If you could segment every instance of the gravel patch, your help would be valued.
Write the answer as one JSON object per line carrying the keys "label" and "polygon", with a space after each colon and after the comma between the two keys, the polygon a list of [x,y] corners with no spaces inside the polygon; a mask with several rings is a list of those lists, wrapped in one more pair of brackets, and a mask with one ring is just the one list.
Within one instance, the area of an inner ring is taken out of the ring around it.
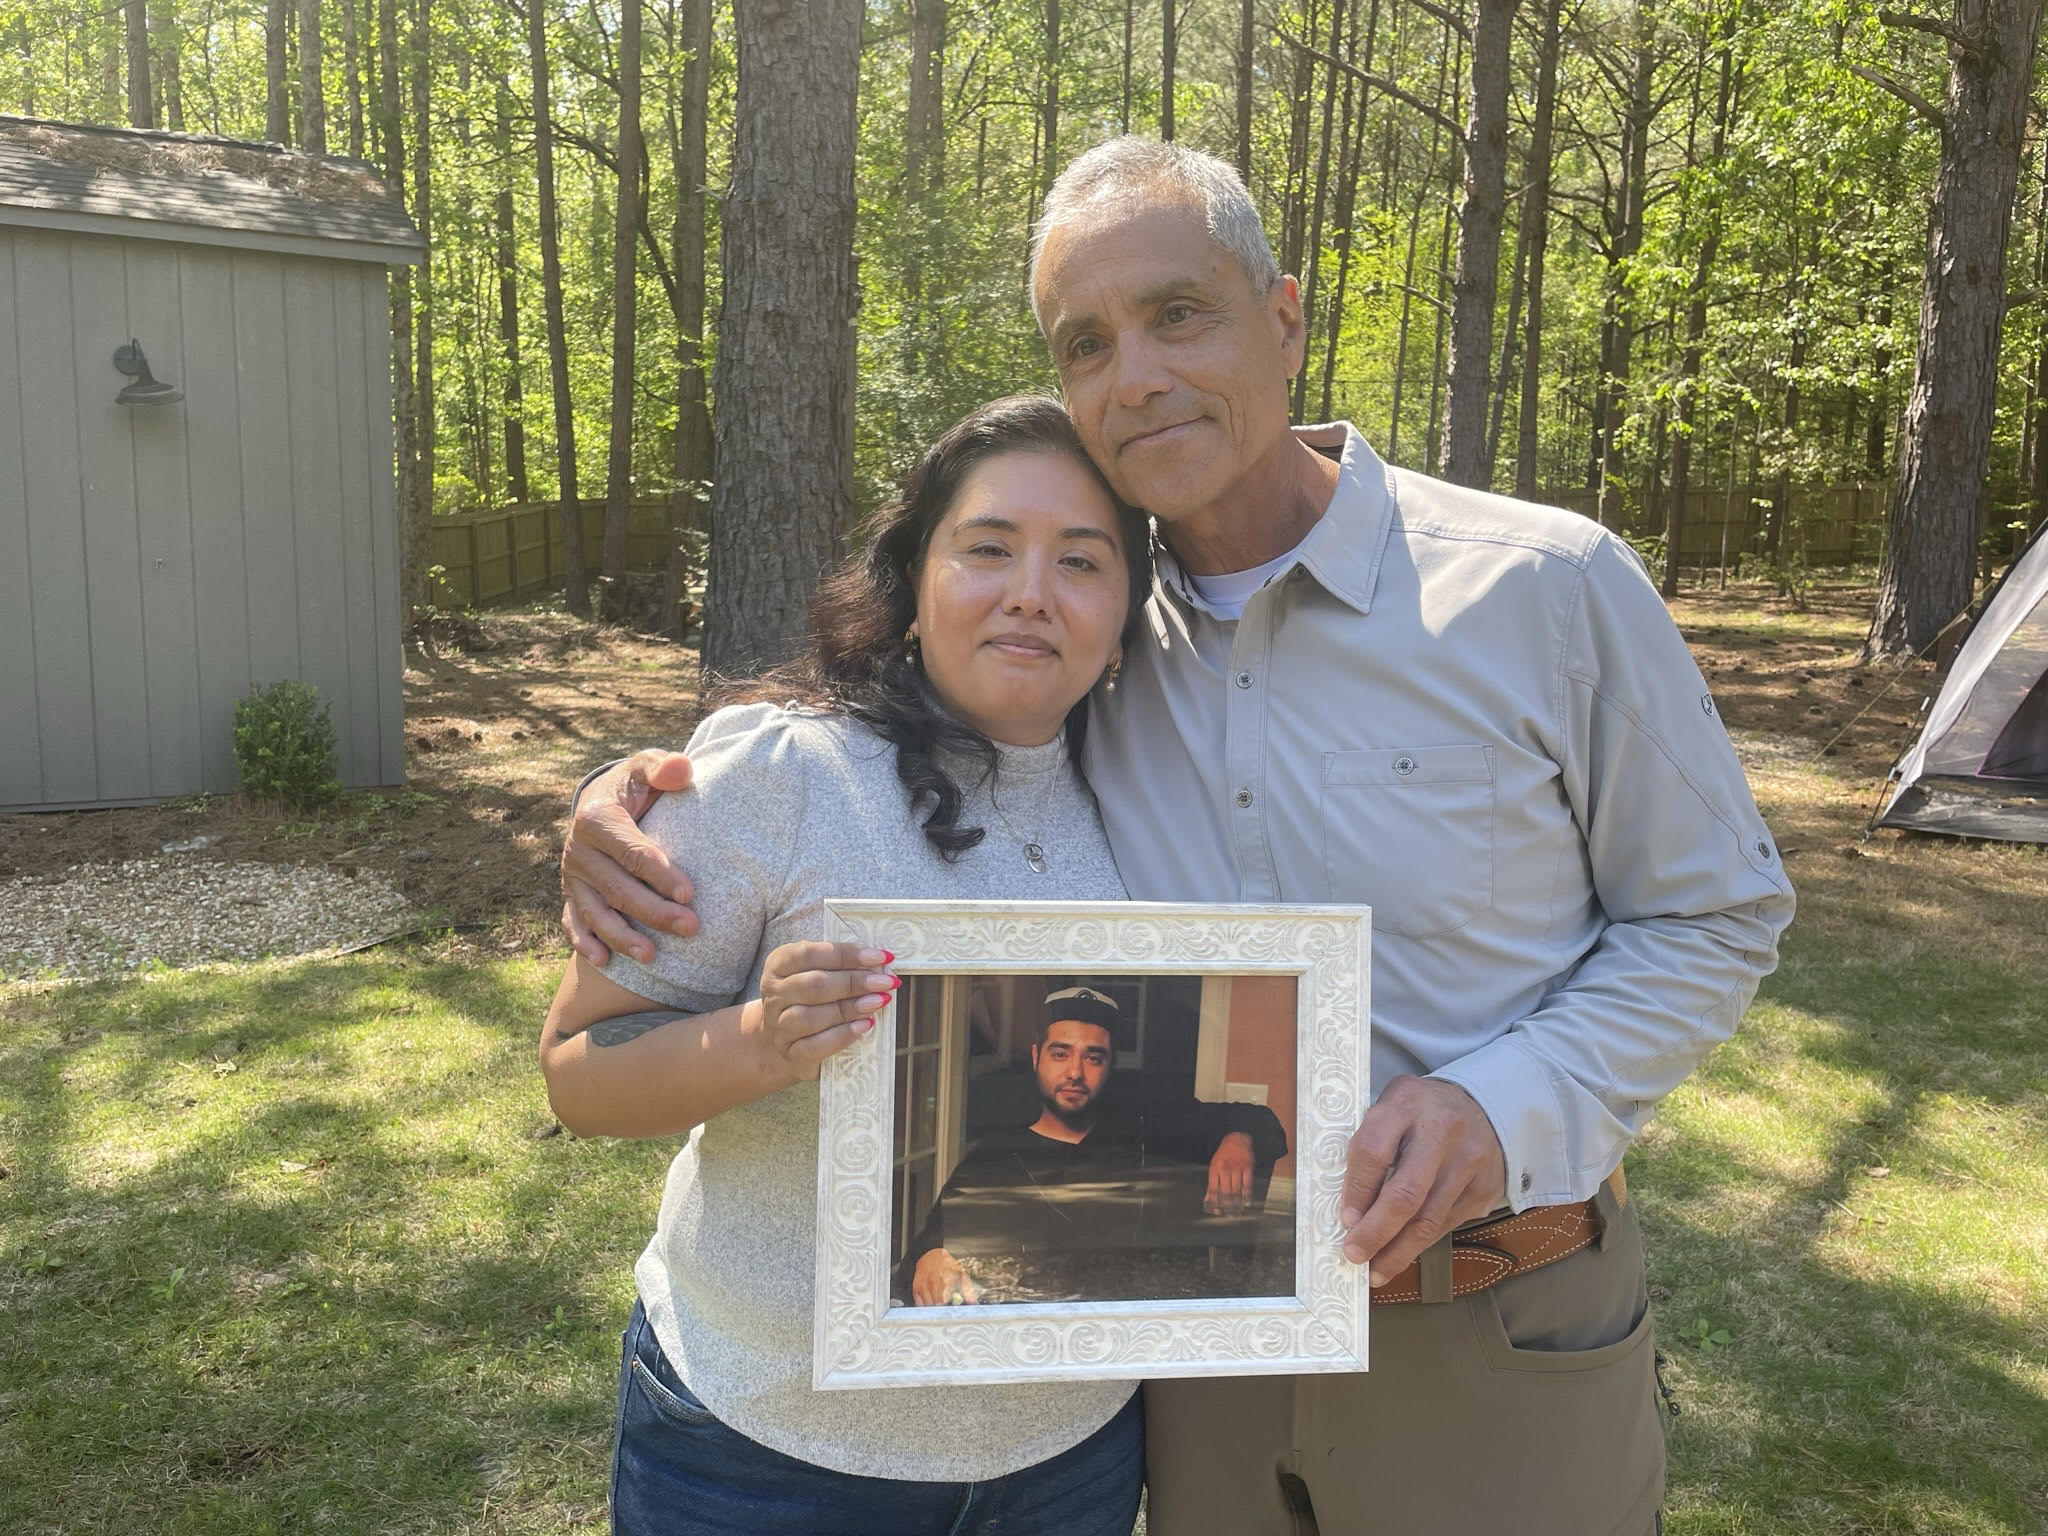
{"label": "gravel patch", "polygon": [[404,926],[413,913],[398,888],[369,870],[349,874],[327,866],[147,858],[114,863],[80,863],[59,876],[30,876],[0,881],[0,979],[55,975],[81,977],[117,973],[153,961],[176,965],[299,954],[342,947],[389,935]]}
{"label": "gravel patch", "polygon": [[1791,767],[1811,766],[1817,761],[1819,744],[1798,736],[1748,729],[1732,729],[1729,734],[1744,768]]}

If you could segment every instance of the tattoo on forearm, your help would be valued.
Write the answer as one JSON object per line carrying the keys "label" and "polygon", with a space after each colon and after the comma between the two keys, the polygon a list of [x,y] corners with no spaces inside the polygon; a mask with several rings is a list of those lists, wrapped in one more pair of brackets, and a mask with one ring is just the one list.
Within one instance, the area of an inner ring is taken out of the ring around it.
{"label": "tattoo on forearm", "polygon": [[684,1015],[674,1010],[654,1010],[606,1019],[591,1026],[589,1033],[593,1045],[599,1047],[612,1047],[625,1044]]}

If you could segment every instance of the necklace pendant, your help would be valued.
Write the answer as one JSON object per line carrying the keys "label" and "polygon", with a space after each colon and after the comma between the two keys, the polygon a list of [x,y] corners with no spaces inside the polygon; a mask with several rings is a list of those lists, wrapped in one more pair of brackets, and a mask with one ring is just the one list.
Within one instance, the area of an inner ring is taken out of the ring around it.
{"label": "necklace pendant", "polygon": [[1042,847],[1037,842],[1026,842],[1022,850],[1026,863],[1036,874],[1046,874],[1048,866]]}

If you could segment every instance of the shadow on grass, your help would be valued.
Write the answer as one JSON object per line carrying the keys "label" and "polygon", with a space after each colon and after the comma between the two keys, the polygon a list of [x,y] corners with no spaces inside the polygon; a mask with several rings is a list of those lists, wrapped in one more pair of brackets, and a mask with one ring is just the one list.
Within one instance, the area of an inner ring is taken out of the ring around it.
{"label": "shadow on grass", "polygon": [[0,1350],[0,1530],[123,1530],[562,1530],[601,1521],[617,1336],[671,1146],[585,1143],[533,1134],[550,1123],[530,1049],[546,994],[539,969],[524,961],[469,967],[357,960],[76,988],[15,1005],[0,1063],[8,1210],[0,1225],[0,1301],[10,1320]]}
{"label": "shadow on grass", "polygon": [[[1675,1536],[1730,1532],[2038,1532],[2048,1527],[2048,1402],[2038,1368],[2048,1349],[2041,1318],[2039,1257],[1998,1221],[2002,1200],[2027,1201],[2026,1188],[1985,1189],[1941,1119],[1963,1105],[1997,1129],[1965,1140],[1967,1153],[2016,1150],[2037,1169],[2048,1152],[2048,1046],[2022,1020],[2041,1017],[2044,988],[2028,976],[1968,962],[1804,953],[1796,944],[1770,1009],[1671,1104],[1676,1131],[1641,1159],[1641,1189],[1667,1340],[1701,1317],[1735,1332],[1734,1346],[1711,1353],[1668,1343],[1690,1412],[1674,1424],[1671,1529]],[[1704,1123],[1731,1104],[1756,1107],[1758,1124],[1718,1137]],[[2012,1282],[2003,1298],[1974,1291],[1959,1275],[1997,1273]],[[1775,1150],[1768,1116],[1798,1123]]]}

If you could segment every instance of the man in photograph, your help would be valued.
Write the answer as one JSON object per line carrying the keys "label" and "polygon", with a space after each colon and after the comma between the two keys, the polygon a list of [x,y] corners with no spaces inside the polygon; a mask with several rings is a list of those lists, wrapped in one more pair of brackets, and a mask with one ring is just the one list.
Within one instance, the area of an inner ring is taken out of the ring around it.
{"label": "man in photograph", "polygon": [[1017,1299],[1123,1300],[1242,1294],[1248,1263],[1217,1263],[1215,1249],[1250,1249],[1257,1234],[1255,1221],[1222,1228],[1204,1217],[1257,1217],[1274,1163],[1288,1152],[1288,1137],[1273,1112],[1261,1104],[1205,1103],[1190,1096],[1146,1099],[1112,1091],[1114,1040],[1121,1010],[1105,992],[1079,985],[1046,996],[1047,1024],[1030,1051],[1038,1114],[1027,1124],[968,1130],[976,1144],[954,1171],[903,1261],[904,1290],[916,1306],[971,1304],[985,1299],[975,1260],[992,1260],[1016,1280]]}
{"label": "man in photograph", "polygon": [[[1252,199],[1229,164],[1184,146],[1126,136],[1086,151],[1057,176],[1034,234],[1030,292],[1070,414],[1089,453],[1121,496],[1153,514],[1160,537],[1152,595],[1116,691],[1093,711],[1083,759],[1125,886],[1136,900],[1359,903],[1372,907],[1372,1104],[1351,1138],[1341,1207],[1313,1235],[1369,1269],[1375,1293],[1367,1374],[1162,1381],[1147,1389],[1152,1536],[1292,1536],[1372,1530],[1433,1536],[1648,1536],[1659,1527],[1665,1463],[1640,1225],[1620,1165],[1662,1100],[1737,1028],[1793,914],[1793,892],[1703,676],[1634,551],[1598,522],[1388,465],[1351,423],[1291,427],[1290,386],[1308,352],[1299,284],[1279,270]],[[686,931],[690,884],[634,827],[659,782],[686,782],[663,754],[641,754],[584,794],[564,856],[565,924],[585,955],[652,947],[612,906],[657,929]]]}

